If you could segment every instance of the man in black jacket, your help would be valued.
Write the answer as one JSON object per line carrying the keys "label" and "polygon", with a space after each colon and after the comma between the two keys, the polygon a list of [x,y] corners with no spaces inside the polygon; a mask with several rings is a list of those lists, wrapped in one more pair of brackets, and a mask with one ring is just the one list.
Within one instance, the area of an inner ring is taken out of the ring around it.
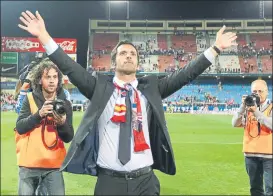
{"label": "man in black jacket", "polygon": [[224,49],[236,44],[236,35],[230,32],[224,34],[225,26],[218,32],[215,44],[184,67],[161,79],[152,75],[136,79],[136,73],[139,57],[136,47],[130,42],[119,42],[112,52],[111,57],[112,63],[116,70],[114,78],[93,72],[89,73],[66,55],[47,33],[43,19],[37,11],[35,16],[30,11],[22,12],[20,19],[24,24],[18,26],[38,38],[44,46],[49,57],[80,91],[85,96],[91,101],[73,140],[61,169],[72,173],[93,175],[98,177],[95,189],[95,195],[160,195],[160,184],[152,169],[157,169],[167,174],[174,175],[176,170],[171,143],[165,121],[162,100],[175,92],[194,79],[210,66],[215,57]]}
{"label": "man in black jacket", "polygon": [[[25,195],[43,194],[52,195],[64,195],[65,193],[64,182],[62,173],[59,170],[66,155],[66,150],[63,142],[67,143],[71,141],[74,135],[74,132],[72,124],[72,107],[70,101],[68,101],[62,87],[62,73],[50,60],[46,59],[42,61],[33,74],[33,82],[32,84],[33,92],[28,93],[24,101],[16,123],[16,145],[17,161],[19,168],[19,184],[18,195]],[[56,104],[58,100],[59,108]]]}

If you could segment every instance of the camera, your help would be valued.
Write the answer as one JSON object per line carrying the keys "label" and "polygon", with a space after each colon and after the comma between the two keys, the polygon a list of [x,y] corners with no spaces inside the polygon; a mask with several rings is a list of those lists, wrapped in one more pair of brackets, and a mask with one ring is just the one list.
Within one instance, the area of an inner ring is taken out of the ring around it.
{"label": "camera", "polygon": [[51,103],[53,106],[53,112],[54,110],[57,114],[61,115],[65,115],[66,114],[65,105],[64,107],[65,103],[63,100],[57,99],[55,100]]}
{"label": "camera", "polygon": [[254,94],[249,95],[246,97],[244,103],[245,101],[245,105],[250,107],[251,106],[255,106],[255,102],[257,106],[260,106],[260,99],[258,95],[253,93]]}

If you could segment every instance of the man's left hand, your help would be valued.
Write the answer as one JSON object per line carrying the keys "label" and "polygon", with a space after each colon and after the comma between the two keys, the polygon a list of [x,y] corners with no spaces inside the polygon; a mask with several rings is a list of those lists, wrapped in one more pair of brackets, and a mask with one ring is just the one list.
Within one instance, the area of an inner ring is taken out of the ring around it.
{"label": "man's left hand", "polygon": [[230,32],[224,33],[224,32],[226,28],[226,26],[223,26],[217,33],[216,37],[215,46],[221,51],[232,46],[236,46],[238,45],[235,41],[237,37],[236,34],[237,33]]}
{"label": "man's left hand", "polygon": [[54,120],[57,125],[63,125],[65,123],[66,119],[66,114],[62,115],[57,114],[56,111],[53,111],[53,116]]}

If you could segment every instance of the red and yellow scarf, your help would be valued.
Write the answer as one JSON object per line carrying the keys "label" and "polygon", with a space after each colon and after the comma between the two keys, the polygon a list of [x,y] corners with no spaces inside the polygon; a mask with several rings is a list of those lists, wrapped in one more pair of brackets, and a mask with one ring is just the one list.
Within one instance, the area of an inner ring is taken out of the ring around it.
{"label": "red and yellow scarf", "polygon": [[119,84],[114,80],[114,84],[118,91],[118,97],[115,104],[113,117],[111,118],[112,122],[118,123],[122,123],[126,122],[126,116],[125,118],[126,110],[126,105],[125,103],[126,93],[133,94],[132,111],[132,125],[134,140],[134,151],[137,152],[143,151],[150,148],[146,142],[144,137],[142,123],[142,113],[140,99],[138,91],[130,84]]}

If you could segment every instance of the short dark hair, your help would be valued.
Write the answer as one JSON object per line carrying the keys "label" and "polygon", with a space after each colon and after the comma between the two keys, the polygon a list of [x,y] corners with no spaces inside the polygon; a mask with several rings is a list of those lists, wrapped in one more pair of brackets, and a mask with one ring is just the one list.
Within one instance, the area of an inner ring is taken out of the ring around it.
{"label": "short dark hair", "polygon": [[139,53],[135,45],[131,42],[127,40],[121,40],[123,41],[119,41],[118,43],[113,49],[111,53],[111,65],[117,66],[116,65],[116,60],[117,50],[119,46],[127,44],[132,46],[136,49],[137,55],[137,62],[139,65]]}
{"label": "short dark hair", "polygon": [[33,77],[33,81],[31,83],[32,87],[34,91],[39,89],[40,91],[42,88],[40,81],[45,70],[49,71],[50,69],[54,69],[58,73],[58,77],[57,94],[62,87],[62,80],[63,76],[61,72],[58,68],[49,58],[45,58],[38,64],[37,69],[34,70]]}

